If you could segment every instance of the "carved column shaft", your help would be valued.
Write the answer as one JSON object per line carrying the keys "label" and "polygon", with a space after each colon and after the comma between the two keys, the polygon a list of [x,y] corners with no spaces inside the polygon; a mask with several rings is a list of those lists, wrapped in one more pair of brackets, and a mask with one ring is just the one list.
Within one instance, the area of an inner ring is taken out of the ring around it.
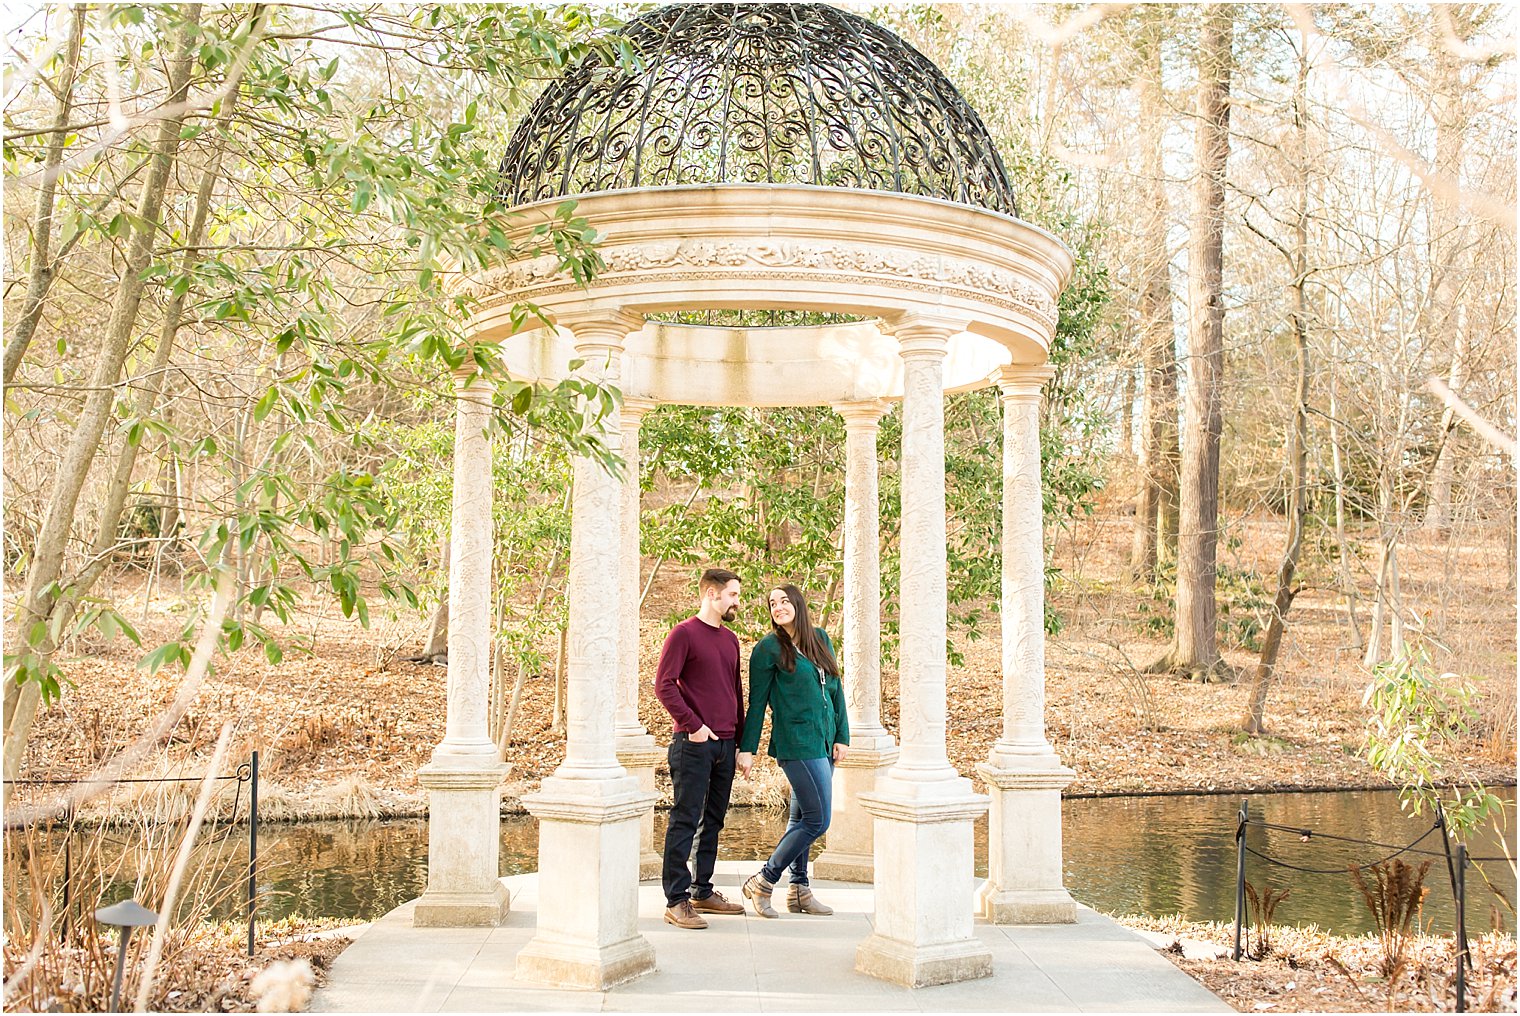
{"label": "carved column shaft", "polygon": [[1054,371],[1036,368],[1004,381],[1001,390],[1004,414],[1002,578],[1002,663],[1004,679],[1002,751],[1050,751],[1045,735],[1043,507],[1039,426],[1040,386]]}
{"label": "carved column shaft", "polygon": [[946,752],[946,670],[947,598],[943,412],[943,370],[948,335],[928,330],[900,334],[904,372],[901,505],[900,658],[900,756],[893,772],[898,779],[929,781],[956,778]]}
{"label": "carved column shaft", "polygon": [[[569,617],[567,665],[566,756],[555,775],[567,778],[606,778],[622,774],[615,752],[616,699],[621,670],[623,623],[619,610],[609,608],[606,594],[611,576],[613,589],[622,587],[625,555],[623,551],[624,485],[599,462],[589,456],[576,455],[573,462],[572,531],[567,593]],[[575,353],[583,362],[578,376],[597,384],[616,386],[620,380],[620,362],[626,326],[615,321],[582,326],[575,329]],[[598,424],[600,437],[614,455],[621,450],[622,432],[620,417],[613,415]]]}
{"label": "carved column shaft", "polygon": [[492,488],[492,443],[489,433],[494,385],[479,376],[458,378],[457,391],[449,579],[447,711],[444,741],[435,750],[434,759],[448,756],[499,759],[488,729],[488,697],[492,634],[491,564],[493,547]]}
{"label": "carved column shaft", "polygon": [[852,743],[867,744],[888,736],[880,720],[880,524],[877,434],[886,405],[879,402],[845,404],[837,407],[846,424],[846,478],[844,528],[843,610],[844,669]]}
{"label": "carved column shaft", "polygon": [[621,654],[617,692],[616,731],[620,751],[635,747],[644,747],[648,732],[639,718],[640,673],[639,669],[641,566],[640,543],[640,434],[643,416],[653,408],[655,404],[642,400],[624,398],[621,415],[621,453],[626,469],[622,490],[621,538],[622,550],[619,601],[621,616]]}

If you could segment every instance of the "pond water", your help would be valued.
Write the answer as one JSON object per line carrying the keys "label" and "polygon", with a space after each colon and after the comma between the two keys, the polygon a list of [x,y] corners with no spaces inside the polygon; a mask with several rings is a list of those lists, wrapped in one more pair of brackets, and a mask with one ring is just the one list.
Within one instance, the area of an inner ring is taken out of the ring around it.
{"label": "pond water", "polygon": [[[1181,915],[1192,920],[1233,921],[1236,851],[1233,836],[1240,796],[1165,796],[1074,799],[1063,802],[1066,884],[1077,901],[1112,914]],[[1291,890],[1273,917],[1280,924],[1315,924],[1343,935],[1375,930],[1365,904],[1345,866],[1381,859],[1392,850],[1323,839],[1323,834],[1403,846],[1429,828],[1433,821],[1404,814],[1393,791],[1255,794],[1248,798],[1252,817],[1294,829],[1293,833],[1252,827],[1246,840],[1253,850],[1298,867],[1331,870],[1322,874],[1296,871],[1247,855],[1247,879],[1254,885]],[[292,915],[371,919],[420,894],[426,881],[427,826],[424,820],[275,823],[261,827],[261,917]],[[786,821],[784,812],[736,807],[731,813],[720,844],[720,858],[757,861],[768,855]],[[1487,862],[1467,874],[1469,931],[1488,930],[1492,911],[1502,914],[1504,928],[1514,929],[1513,913],[1496,895],[1515,900],[1515,877],[1507,863]],[[1443,857],[1404,854],[1406,861],[1433,860],[1425,881],[1429,889],[1420,922],[1431,931],[1447,932],[1453,924],[1452,890]],[[530,816],[511,816],[502,821],[502,875],[535,869],[536,823]],[[1472,838],[1468,845],[1473,856],[1502,857],[1501,830],[1493,825]],[[978,876],[986,871],[986,825],[976,826]],[[247,859],[243,847],[227,859],[229,876]],[[1515,790],[1497,791],[1513,816]],[[223,909],[234,920],[240,911],[234,895]],[[656,844],[663,835],[665,813],[656,812]],[[1440,851],[1438,832],[1418,846]],[[1514,833],[1505,833],[1510,855],[1514,857]],[[1317,834],[1303,843],[1300,828]]]}

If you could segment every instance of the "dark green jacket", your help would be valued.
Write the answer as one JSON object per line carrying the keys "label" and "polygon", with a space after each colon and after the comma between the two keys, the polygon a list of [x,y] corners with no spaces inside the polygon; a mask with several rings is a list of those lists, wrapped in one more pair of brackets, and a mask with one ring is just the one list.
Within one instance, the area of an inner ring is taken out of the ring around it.
{"label": "dark green jacket", "polygon": [[[773,632],[764,637],[752,651],[749,670],[749,703],[739,750],[754,753],[758,747],[765,710],[770,706],[772,719],[769,754],[779,760],[799,760],[831,757],[833,743],[849,744],[849,732],[843,691],[839,678],[827,677],[821,688],[818,668],[798,653],[794,672],[788,673],[780,668],[780,644]],[[832,652],[832,644],[823,629],[816,630]]]}

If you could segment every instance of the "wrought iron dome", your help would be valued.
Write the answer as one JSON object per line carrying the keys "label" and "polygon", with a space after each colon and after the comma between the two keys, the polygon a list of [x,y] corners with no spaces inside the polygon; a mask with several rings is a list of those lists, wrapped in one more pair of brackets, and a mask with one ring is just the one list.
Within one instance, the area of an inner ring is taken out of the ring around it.
{"label": "wrought iron dome", "polygon": [[895,34],[857,15],[818,3],[684,3],[658,8],[620,29],[638,60],[632,70],[593,54],[546,89],[514,132],[501,164],[501,196],[509,206],[562,197],[633,188],[696,184],[765,183],[846,187],[922,195],[1017,215],[1007,172],[981,119],[934,63]]}

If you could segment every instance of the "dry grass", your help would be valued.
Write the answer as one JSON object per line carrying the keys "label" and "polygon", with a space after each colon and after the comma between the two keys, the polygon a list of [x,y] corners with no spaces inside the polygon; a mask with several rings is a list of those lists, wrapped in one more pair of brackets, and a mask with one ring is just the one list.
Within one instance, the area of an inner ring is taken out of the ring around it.
{"label": "dry grass", "polygon": [[[190,833],[190,821],[179,812],[185,786],[193,796],[194,784],[165,784],[155,794],[145,794],[139,785],[124,785],[120,797],[134,806],[117,810],[110,825],[67,818],[6,830],[4,849],[4,960],[6,1009],[104,1011],[108,1003],[117,949],[116,932],[97,926],[93,910],[131,895],[152,911],[163,907],[175,856]],[[319,975],[346,940],[302,941],[303,935],[337,921],[260,923],[257,956],[246,957],[246,924],[211,921],[211,914],[240,899],[246,885],[241,836],[228,836],[229,826],[202,827],[179,891],[149,1001],[149,1009],[167,1011],[252,1011],[258,1000],[248,981],[263,967],[276,960],[309,960]],[[142,929],[131,938],[121,1000],[129,1007],[137,991],[153,930]]]}
{"label": "dry grass", "polygon": [[[1239,1011],[1327,1012],[1452,1011],[1455,1003],[1455,948],[1450,937],[1415,936],[1408,942],[1402,967],[1392,979],[1382,974],[1383,948],[1376,936],[1345,937],[1326,934],[1317,928],[1273,926],[1270,933],[1271,948],[1264,960],[1185,959],[1178,948],[1163,951],[1173,962]],[[1493,933],[1471,938],[1473,970],[1467,978],[1467,1010],[1478,1012],[1516,1011],[1516,938],[1512,935]],[[1232,924],[1188,922],[1177,918],[1121,917],[1117,920],[1128,926],[1177,938],[1229,947],[1234,939]]]}

